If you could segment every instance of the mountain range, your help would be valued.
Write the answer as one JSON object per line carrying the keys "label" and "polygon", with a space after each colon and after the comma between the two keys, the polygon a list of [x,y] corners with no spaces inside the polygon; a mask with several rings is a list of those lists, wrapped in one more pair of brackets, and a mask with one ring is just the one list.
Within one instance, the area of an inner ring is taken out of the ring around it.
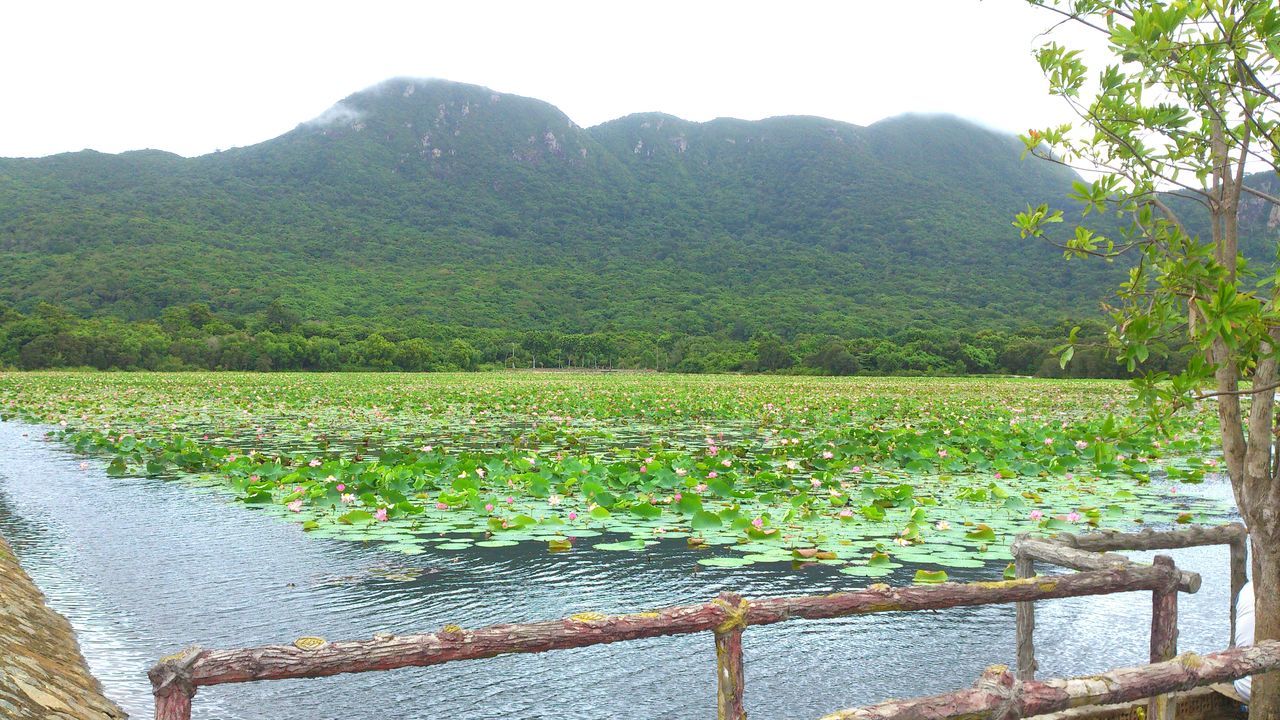
{"label": "mountain range", "polygon": [[906,327],[1011,328],[1093,315],[1121,268],[1063,260],[1053,248],[1019,238],[1010,221],[1028,203],[1063,201],[1075,176],[1058,165],[1021,157],[1019,140],[950,116],[906,115],[863,126],[799,115],[750,121],[722,118],[699,124],[661,113],[638,113],[583,129],[551,104],[471,85],[435,80],[394,79],[349,96],[316,118],[261,144],[190,158],[152,150],[110,154],[86,151],[35,159],[0,159],[0,301],[25,312],[44,300],[79,315],[138,320],[157,317],[168,307],[200,302],[235,318],[283,304],[304,319],[573,332],[631,331],[734,335],[820,333],[849,337],[884,335]]}

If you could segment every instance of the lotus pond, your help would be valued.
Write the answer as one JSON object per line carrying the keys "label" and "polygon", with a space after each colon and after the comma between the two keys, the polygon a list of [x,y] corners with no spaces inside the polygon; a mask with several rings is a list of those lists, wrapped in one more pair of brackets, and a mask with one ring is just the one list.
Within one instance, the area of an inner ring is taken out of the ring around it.
{"label": "lotus pond", "polygon": [[828,565],[847,575],[876,578],[908,565],[918,582],[943,582],[949,570],[1008,562],[1008,542],[1019,532],[1213,521],[1225,507],[1178,489],[1213,471],[1216,421],[1209,412],[1181,416],[1166,436],[1140,424],[1125,408],[1130,388],[1120,382],[1007,379],[862,379],[537,373],[491,374],[0,374],[0,417],[51,426],[53,438],[72,451],[100,459],[112,475],[154,477],[225,490],[239,500],[301,526],[309,535],[367,543],[404,555],[524,546],[552,553],[585,550],[640,554],[659,542],[680,543],[695,551],[697,566],[728,572],[747,565]]}

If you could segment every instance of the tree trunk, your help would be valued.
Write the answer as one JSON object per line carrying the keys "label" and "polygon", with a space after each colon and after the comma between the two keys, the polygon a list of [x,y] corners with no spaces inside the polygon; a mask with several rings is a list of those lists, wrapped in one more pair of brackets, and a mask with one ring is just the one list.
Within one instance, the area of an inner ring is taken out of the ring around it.
{"label": "tree trunk", "polygon": [[[1265,531],[1252,535],[1252,546],[1253,586],[1255,597],[1254,621],[1255,625],[1255,642],[1268,639],[1280,639],[1280,549]],[[1280,717],[1280,673],[1274,672],[1252,678],[1250,712],[1251,720],[1274,720]]]}

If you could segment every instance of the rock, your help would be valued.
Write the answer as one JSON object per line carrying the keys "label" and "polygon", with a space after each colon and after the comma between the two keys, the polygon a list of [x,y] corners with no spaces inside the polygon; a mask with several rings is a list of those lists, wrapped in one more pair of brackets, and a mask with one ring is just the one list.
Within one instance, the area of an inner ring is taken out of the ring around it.
{"label": "rock", "polygon": [[7,543],[0,537],[0,716],[13,720],[114,720],[128,718],[127,714],[103,695],[100,684],[89,671],[69,622],[47,606],[43,595],[22,569]]}

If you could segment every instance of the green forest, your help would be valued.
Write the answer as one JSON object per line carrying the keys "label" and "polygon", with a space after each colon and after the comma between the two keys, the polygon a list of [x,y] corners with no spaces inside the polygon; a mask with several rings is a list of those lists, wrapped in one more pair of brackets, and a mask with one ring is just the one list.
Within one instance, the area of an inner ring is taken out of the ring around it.
{"label": "green forest", "polygon": [[[864,127],[809,116],[695,123],[656,113],[632,115],[584,130],[548,103],[446,81],[393,80],[352,95],[321,116],[267,143],[190,158],[150,150],[111,155],[91,151],[0,162],[0,364],[15,367],[434,370],[508,366],[645,368],[687,372],[742,371],[849,373],[1048,373],[1047,353],[1075,323],[1092,327],[1125,267],[1064,261],[1057,248],[1020,239],[1010,220],[1025,205],[1068,196],[1075,174],[1052,163],[1022,158],[1020,141],[948,116],[902,116]],[[1107,377],[1119,369],[1085,353],[1067,371]]]}
{"label": "green forest", "polygon": [[[410,321],[393,325],[304,322],[295,312],[277,303],[250,317],[221,317],[203,303],[166,309],[158,320],[129,321],[108,317],[83,319],[55,306],[41,303],[30,315],[0,307],[0,365],[24,369],[69,368],[164,370],[296,370],[319,371],[374,370],[418,372],[503,369],[623,369],[686,372],[765,372],[825,375],[923,375],[1014,374],[1053,377],[1127,377],[1106,351],[1104,328],[1096,323],[1084,326],[1075,358],[1063,369],[1051,352],[1070,330],[1066,326],[1030,327],[1017,331],[983,330],[971,334],[944,329],[908,328],[886,336],[840,337],[832,334],[804,333],[785,339],[773,333],[704,335],[657,334],[640,331],[580,333],[452,327]],[[1186,360],[1175,354],[1171,368]]]}

